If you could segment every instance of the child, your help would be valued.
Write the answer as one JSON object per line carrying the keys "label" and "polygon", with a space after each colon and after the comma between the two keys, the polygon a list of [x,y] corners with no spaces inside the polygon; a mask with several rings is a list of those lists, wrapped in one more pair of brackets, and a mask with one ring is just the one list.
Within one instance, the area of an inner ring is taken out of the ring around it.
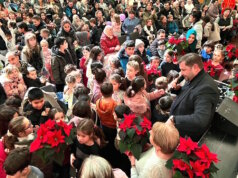
{"label": "child", "polygon": [[110,76],[113,72],[114,71],[117,69],[121,68],[120,60],[116,57],[114,56],[109,56],[108,60],[109,62],[109,64],[106,69],[107,76]]}
{"label": "child", "polygon": [[150,59],[150,63],[151,64],[147,65],[147,70],[154,69],[159,71],[160,59],[158,56],[152,56]]}
{"label": "child", "polygon": [[126,87],[128,88],[130,85],[132,80],[139,74],[140,70],[138,62],[134,61],[130,61],[127,63],[126,78]]}
{"label": "child", "polygon": [[119,15],[118,14],[114,14],[112,24],[113,30],[113,34],[118,37],[121,37],[121,27],[122,23]]}
{"label": "child", "polygon": [[80,59],[80,63],[79,66],[81,70],[82,68],[83,72],[83,82],[86,87],[87,85],[87,83],[88,79],[86,75],[87,65],[89,59],[90,49],[89,47],[85,46],[82,48],[83,57]]}
{"label": "child", "polygon": [[50,35],[50,31],[46,28],[43,28],[42,30],[41,28],[40,35],[42,39],[42,40],[46,40],[50,49],[53,47],[54,43],[54,38]]}
{"label": "child", "polygon": [[167,74],[168,74],[170,70],[175,70],[179,72],[180,70],[178,65],[173,63],[174,52],[171,50],[166,50],[164,56],[164,60],[161,64],[161,65],[162,76],[167,76]]}
{"label": "child", "polygon": [[99,32],[100,33],[96,24],[96,20],[95,18],[91,18],[89,21],[90,25],[92,28],[90,34],[90,38],[91,44],[98,45],[99,45],[100,40],[100,36]]}
{"label": "child", "polygon": [[160,122],[166,122],[169,117],[169,113],[170,113],[169,111],[171,106],[173,102],[173,101],[172,97],[167,95],[168,96],[164,96],[160,98],[157,105],[156,106],[156,110],[152,110],[155,111],[151,114],[153,115],[152,120],[152,126],[155,122],[159,121]]}
{"label": "child", "polygon": [[51,65],[51,49],[50,51],[48,43],[44,38],[40,43],[41,48],[42,48],[41,52],[43,57],[44,63],[44,65],[45,67],[48,72],[50,79],[51,82],[54,83],[54,81]]}
{"label": "child", "polygon": [[76,139],[73,140],[73,143],[71,151],[70,162],[71,166],[75,168],[76,170],[76,172],[78,172],[85,158],[92,154],[95,155],[99,155],[100,149],[100,145],[102,145],[103,141],[103,136],[102,132],[99,132],[100,129],[97,127],[96,128],[93,121],[89,119],[85,119],[80,121],[77,127],[77,135]]}
{"label": "child", "polygon": [[25,93],[27,88],[25,84],[22,76],[18,68],[14,65],[9,65],[5,67],[5,73],[2,75],[0,80],[3,87],[8,98],[9,97],[15,95],[17,95],[21,97],[23,99]]}
{"label": "child", "polygon": [[78,69],[75,70],[69,73],[69,75],[74,76],[76,79],[76,87],[84,87],[84,84],[82,82],[82,75],[80,70]]}
{"label": "child", "polygon": [[178,27],[176,23],[173,19],[173,15],[171,14],[169,14],[167,18],[168,18],[168,33],[171,35],[176,35],[178,32]]}
{"label": "child", "polygon": [[139,39],[136,39],[135,44],[135,54],[139,55],[142,59],[145,64],[148,64],[149,63],[148,56],[146,54],[145,45],[143,41]]}
{"label": "child", "polygon": [[150,105],[150,101],[160,97],[165,94],[163,89],[159,90],[155,90],[154,92],[148,93],[146,92],[145,88],[146,88],[145,84],[145,80],[142,76],[138,76],[132,81],[131,85],[127,90],[125,95],[124,96],[124,103],[130,108],[133,113],[142,117],[146,117],[149,119],[151,119],[151,112]]}
{"label": "child", "polygon": [[38,126],[42,123],[46,122],[48,119],[48,114],[50,110],[50,108],[52,108],[51,104],[47,101],[45,101],[44,96],[44,94],[42,90],[38,88],[32,88],[28,93],[28,102],[25,103],[23,107],[23,111],[28,119],[30,120],[33,125],[34,126],[38,125]]}
{"label": "child", "polygon": [[143,28],[143,31],[147,40],[148,40],[148,44],[150,44],[154,41],[156,32],[155,26],[154,28],[153,24],[152,19],[150,18],[146,20],[146,24]]}
{"label": "child", "polygon": [[40,80],[37,76],[36,69],[33,67],[28,67],[27,70],[26,76],[24,78],[25,83],[27,87],[27,88],[32,87],[36,87],[40,88],[40,87],[44,86],[45,82],[44,80]]}
{"label": "child", "polygon": [[164,58],[165,48],[166,50],[165,45],[166,44],[165,40],[161,40],[163,39],[159,40],[158,41],[158,47],[157,48],[158,56],[161,60],[162,59]]}
{"label": "child", "polygon": [[212,53],[213,49],[213,45],[210,41],[206,41],[203,46],[203,49],[201,50],[201,54],[200,52],[203,62],[207,62],[208,61],[211,59],[212,59],[213,54]]}
{"label": "child", "polygon": [[71,110],[73,105],[74,88],[76,87],[76,77],[69,74],[68,74],[65,79],[65,81],[66,85],[64,89],[63,98],[64,102],[68,104],[68,109]]}
{"label": "child", "polygon": [[117,74],[114,74],[110,76],[110,81],[113,86],[113,92],[112,96],[113,100],[117,102],[119,104],[121,104],[123,100],[124,92],[123,90],[125,90],[125,79],[121,77],[121,76]]}
{"label": "child", "polygon": [[104,82],[100,88],[102,94],[102,98],[97,101],[96,104],[96,110],[101,122],[102,127],[106,137],[109,142],[110,143],[114,143],[114,140],[116,136],[116,121],[114,118],[113,113],[115,108],[117,104],[112,98],[113,91],[113,87],[111,83],[106,82],[105,84]]}
{"label": "child", "polygon": [[55,120],[57,122],[64,121],[62,122],[67,122],[67,118],[66,118],[64,113],[63,110],[55,108],[52,108],[49,113],[49,116],[47,116],[51,119]]}

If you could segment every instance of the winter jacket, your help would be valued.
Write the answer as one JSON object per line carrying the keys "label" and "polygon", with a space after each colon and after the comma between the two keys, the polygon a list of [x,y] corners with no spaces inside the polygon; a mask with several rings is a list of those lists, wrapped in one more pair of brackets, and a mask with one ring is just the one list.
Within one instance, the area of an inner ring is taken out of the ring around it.
{"label": "winter jacket", "polygon": [[112,98],[108,99],[100,98],[102,99],[97,100],[96,105],[96,110],[99,117],[102,125],[111,128],[116,128],[116,120],[114,120],[114,118],[113,113],[115,108],[117,104],[116,103]]}
{"label": "winter jacket", "polygon": [[135,94],[136,95],[132,97],[128,97],[125,93],[124,98],[124,103],[129,107],[132,112],[139,116],[144,117],[144,116],[148,118],[149,119],[151,119],[151,114],[150,101],[156,99],[160,97],[161,95],[159,91],[160,90],[153,91],[155,92],[147,93],[144,89],[143,91],[139,91],[139,92]]}
{"label": "winter jacket", "polygon": [[59,49],[54,46],[52,49],[52,52],[51,65],[53,77],[55,81],[56,84],[65,84],[65,80],[66,74],[64,71],[64,69],[65,65],[70,64],[75,64],[69,51],[67,50],[65,50],[65,54],[59,51]]}
{"label": "winter jacket", "polygon": [[203,35],[203,24],[202,26],[203,20],[201,20],[199,21],[193,25],[192,29],[194,29],[196,31],[197,35],[196,37],[197,41],[196,49],[200,49],[201,47]]}
{"label": "winter jacket", "polygon": [[107,55],[107,54],[116,52],[115,49],[116,46],[119,45],[120,45],[118,38],[119,37],[113,36],[113,38],[111,39],[104,33],[103,32],[100,40],[100,45],[102,49],[103,50],[105,55]]}
{"label": "winter jacket", "polygon": [[120,50],[118,54],[118,58],[120,61],[123,71],[126,72],[126,66],[128,62],[129,58],[130,57],[126,54],[125,49],[121,49],[123,50]]}
{"label": "winter jacket", "polygon": [[140,22],[140,20],[136,17],[132,19],[128,18],[126,18],[123,23],[122,28],[126,35],[127,33],[128,35],[132,33],[134,29]]}
{"label": "winter jacket", "polygon": [[214,31],[212,31],[212,24],[209,22],[205,25],[204,30],[204,37],[207,37],[207,40],[211,40],[215,42],[217,42],[221,40],[220,33],[220,29],[219,25],[215,22],[214,23]]}

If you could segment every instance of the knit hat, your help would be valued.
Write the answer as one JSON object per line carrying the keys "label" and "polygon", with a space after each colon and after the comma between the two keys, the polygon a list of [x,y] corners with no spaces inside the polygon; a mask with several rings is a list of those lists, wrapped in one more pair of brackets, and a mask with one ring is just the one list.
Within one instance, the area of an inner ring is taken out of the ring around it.
{"label": "knit hat", "polygon": [[138,39],[136,39],[135,44],[135,48],[139,48],[137,47],[142,44],[144,45],[144,42],[142,40]]}

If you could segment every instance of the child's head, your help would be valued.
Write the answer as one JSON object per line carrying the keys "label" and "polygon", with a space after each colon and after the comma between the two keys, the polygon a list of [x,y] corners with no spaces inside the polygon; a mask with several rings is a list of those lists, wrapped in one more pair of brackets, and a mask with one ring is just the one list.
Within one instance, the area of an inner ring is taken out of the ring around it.
{"label": "child's head", "polygon": [[133,79],[130,88],[129,86],[126,92],[126,93],[128,97],[132,97],[136,95],[135,94],[144,89],[145,89],[145,79],[141,76],[137,76],[137,77]]}
{"label": "child's head", "polygon": [[94,122],[90,119],[82,119],[84,120],[80,120],[77,126],[77,138],[80,144],[87,144],[88,142],[93,140],[94,132]]}
{"label": "child's head", "polygon": [[135,46],[135,42],[132,40],[130,40],[126,42],[125,47],[125,53],[129,56],[133,55],[134,54]]}
{"label": "child's head", "polygon": [[91,92],[90,91],[88,88],[80,86],[76,86],[76,88],[74,90],[74,96],[77,98],[82,95],[87,95]]}
{"label": "child's head", "polygon": [[215,45],[214,50],[223,50],[223,45],[218,43],[218,44]]}
{"label": "child's head", "polygon": [[76,83],[79,84],[81,83],[82,77],[81,71],[78,69],[77,70],[70,72],[69,75],[71,75],[75,77],[76,79]]}
{"label": "child's head", "polygon": [[18,68],[14,65],[7,65],[4,69],[7,79],[8,78],[14,80],[12,79],[19,78],[21,75],[21,73],[20,73]]}
{"label": "child's head", "polygon": [[95,26],[96,24],[96,19],[95,18],[91,18],[89,21],[90,26]]}
{"label": "child's head", "polygon": [[111,71],[112,70],[117,69],[120,67],[121,67],[120,61],[117,57],[113,56],[109,56],[109,60],[108,58],[110,66]]}
{"label": "child's head", "polygon": [[76,85],[76,77],[71,75],[67,75],[65,79],[65,83],[67,84],[68,89],[74,89]]}
{"label": "child's head", "polygon": [[88,119],[92,117],[92,113],[91,109],[90,104],[88,101],[78,100],[80,101],[76,102],[72,110],[73,115],[79,117],[84,118],[88,118]]}
{"label": "child's head", "polygon": [[49,46],[48,41],[44,39],[42,41],[41,39],[40,45],[43,51],[47,51]]}
{"label": "child's head", "polygon": [[157,78],[155,82],[155,85],[157,89],[165,89],[163,90],[167,89],[168,85],[168,82],[166,77],[162,76],[158,78]]}
{"label": "child's head", "polygon": [[160,122],[156,122],[153,126],[151,131],[150,132],[150,140],[151,144],[155,147],[156,152],[161,152],[164,154],[172,154],[176,149],[179,143],[179,133],[177,129],[176,129],[174,125],[164,123]]}
{"label": "child's head", "polygon": [[33,67],[27,67],[27,76],[26,74],[27,78],[34,80],[38,79],[37,78],[37,73],[35,68]]}
{"label": "child's head", "polygon": [[139,72],[140,69],[139,66],[138,62],[134,61],[129,61],[127,64],[126,75],[129,80],[133,80]]}
{"label": "child's head", "polygon": [[47,39],[49,37],[50,33],[50,31],[46,28],[45,28],[40,31],[40,35],[43,39]]}
{"label": "child's head", "polygon": [[28,98],[29,102],[32,106],[34,109],[41,110],[43,107],[45,103],[44,96],[44,95],[43,91],[39,88],[32,88],[28,93]]}
{"label": "child's head", "polygon": [[7,177],[25,177],[31,170],[31,168],[29,166],[31,162],[31,156],[29,150],[29,148],[25,147],[21,148],[17,148],[11,151],[8,155],[5,161],[3,166],[5,171],[7,175]]}
{"label": "child's head", "polygon": [[98,84],[102,84],[106,78],[106,72],[102,69],[101,69],[94,70],[94,74],[93,72],[96,81],[97,81]]}
{"label": "child's head", "polygon": [[125,90],[125,79],[118,74],[112,74],[110,77],[110,82],[113,86],[113,91],[118,91],[119,89],[124,90]]}
{"label": "child's head", "polygon": [[103,64],[102,63],[98,61],[93,61],[95,62],[92,62],[90,67],[91,67],[92,74],[95,75],[96,70],[101,69],[103,68]]}
{"label": "child's head", "polygon": [[222,50],[216,49],[218,50],[214,50],[212,61],[215,62],[217,62],[221,64],[223,62],[225,55],[224,56],[224,51]]}
{"label": "child's head", "polygon": [[98,46],[94,46],[91,50],[90,53],[89,58],[93,60],[91,61],[102,61],[103,59],[103,53],[102,49]]}
{"label": "child's head", "polygon": [[143,53],[145,48],[144,46],[144,42],[142,40],[138,39],[136,39],[135,44],[135,48],[141,52],[139,53]]}
{"label": "child's head", "polygon": [[57,122],[64,121],[65,119],[65,115],[63,111],[63,110],[55,108],[52,108],[49,113],[48,117],[56,121]]}
{"label": "child's head", "polygon": [[168,49],[165,51],[164,57],[164,61],[169,63],[172,62],[173,56],[174,56],[174,52],[172,50]]}
{"label": "child's head", "polygon": [[41,17],[38,15],[34,15],[32,19],[34,26],[37,27],[40,25],[41,21]]}
{"label": "child's head", "polygon": [[90,52],[90,48],[88,46],[84,46],[82,49],[83,56],[87,59],[89,58]]}
{"label": "child's head", "polygon": [[165,40],[161,39],[159,40],[158,41],[158,48],[159,50],[163,50],[164,52],[165,48],[165,44],[166,44]]}
{"label": "child's head", "polygon": [[152,56],[150,59],[150,63],[152,68],[157,69],[158,69],[160,62],[160,58],[157,56]]}
{"label": "child's head", "polygon": [[112,84],[108,82],[105,82],[101,85],[100,90],[101,92],[103,97],[108,98],[112,96],[113,92],[113,85]]}
{"label": "child's head", "polygon": [[203,47],[207,54],[211,54],[214,47],[214,45],[213,41],[208,40],[208,41],[205,42],[203,46]]}
{"label": "child's head", "polygon": [[126,105],[124,104],[120,104],[122,105],[117,105],[114,110],[115,114],[114,117],[114,119],[116,115],[116,118],[120,118],[120,119],[124,118],[124,114],[129,115],[131,112],[130,108]]}
{"label": "child's head", "polygon": [[35,48],[37,45],[36,35],[30,32],[29,31],[26,35],[25,33],[25,43],[28,47],[28,48],[32,49],[30,48]]}
{"label": "child's head", "polygon": [[158,106],[161,110],[169,112],[167,111],[169,111],[171,106],[173,102],[173,98],[170,96],[164,96],[160,98],[158,102]]}
{"label": "child's head", "polygon": [[173,15],[171,14],[170,13],[167,17],[169,22],[173,22]]}
{"label": "child's head", "polygon": [[151,20],[150,18],[146,20],[146,25],[148,26],[152,26],[153,24],[152,18]]}
{"label": "child's head", "polygon": [[21,107],[22,99],[21,100],[20,96],[16,95],[17,96],[12,96],[8,97],[6,101],[5,100],[5,105],[13,107],[17,109],[19,109]]}
{"label": "child's head", "polygon": [[170,70],[167,76],[167,80],[169,84],[171,82],[180,75],[179,74],[176,70],[175,70]]}
{"label": "child's head", "polygon": [[68,44],[65,37],[57,37],[54,42],[57,48],[60,49],[64,50],[68,48]]}
{"label": "child's head", "polygon": [[67,64],[64,68],[64,72],[67,74],[71,73],[72,71],[76,71],[77,69],[77,67],[75,65],[71,64]]}

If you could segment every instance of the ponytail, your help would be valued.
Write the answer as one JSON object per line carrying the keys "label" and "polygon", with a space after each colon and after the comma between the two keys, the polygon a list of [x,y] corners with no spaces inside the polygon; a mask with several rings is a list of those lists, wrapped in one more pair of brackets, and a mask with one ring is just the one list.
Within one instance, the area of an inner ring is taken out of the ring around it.
{"label": "ponytail", "polygon": [[137,76],[136,78],[132,80],[131,86],[129,86],[126,92],[126,93],[128,97],[132,97],[136,95],[136,93],[138,93],[145,85],[145,80],[143,76]]}
{"label": "ponytail", "polygon": [[97,141],[99,138],[100,142],[99,144],[100,148],[102,148],[106,146],[107,142],[105,139],[105,136],[101,128],[100,128],[96,125],[94,125],[94,141],[98,142]]}

